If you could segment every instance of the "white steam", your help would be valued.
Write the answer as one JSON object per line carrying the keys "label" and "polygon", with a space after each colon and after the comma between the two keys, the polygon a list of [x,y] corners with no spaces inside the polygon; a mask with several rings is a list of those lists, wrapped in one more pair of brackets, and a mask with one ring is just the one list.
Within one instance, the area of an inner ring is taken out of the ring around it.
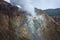
{"label": "white steam", "polygon": [[35,10],[33,5],[31,4],[31,0],[10,0],[12,5],[18,6],[16,5],[18,5],[22,7],[22,9],[28,13],[33,16],[36,16],[36,14],[34,10]]}
{"label": "white steam", "polygon": [[[38,30],[38,28],[40,28],[40,25],[39,24],[43,24],[41,23],[41,20],[44,21],[44,17],[41,15],[38,16],[36,15],[34,6],[31,4],[31,0],[10,0],[12,5],[15,5],[15,6],[21,6],[22,9],[31,15],[32,15],[32,16],[26,15],[27,16],[27,21],[26,20],[27,28],[28,28],[28,30],[32,34],[32,38],[33,40],[40,40],[40,37],[38,36],[37,30]],[[32,16],[34,16],[32,17]]]}

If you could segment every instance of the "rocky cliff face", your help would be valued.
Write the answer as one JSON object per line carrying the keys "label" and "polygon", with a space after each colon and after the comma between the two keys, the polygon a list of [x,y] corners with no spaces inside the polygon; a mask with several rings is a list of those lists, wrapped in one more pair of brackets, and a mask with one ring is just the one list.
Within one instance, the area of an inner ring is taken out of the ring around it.
{"label": "rocky cliff face", "polygon": [[[23,36],[18,36],[17,37],[16,32],[18,32],[18,30],[19,26],[24,25],[25,19],[25,14],[23,13],[26,13],[22,11],[18,11],[18,8],[14,6],[13,6],[10,4],[4,1],[0,1],[0,40],[26,40],[24,39],[28,40],[28,38],[24,38]],[[22,35],[21,33],[23,32],[19,33]],[[20,29],[21,29],[21,28],[20,27]]]}
{"label": "rocky cliff face", "polygon": [[[37,9],[35,10],[38,16],[39,14],[39,17],[36,17],[39,19],[33,18],[33,19],[35,23],[34,24],[36,29],[38,29],[34,32],[37,32],[35,34],[34,33],[32,37],[31,33],[28,32],[28,30],[26,22],[27,18],[26,20],[26,14],[27,16],[26,12],[25,12],[21,10],[19,11],[17,7],[16,6],[12,6],[12,5],[4,1],[0,1],[0,40],[32,40],[36,39],[35,40],[37,40],[36,38],[38,37],[39,37],[38,40],[54,40],[60,40],[60,24],[56,23],[54,19],[51,17],[45,14],[46,13],[41,10]],[[37,33],[38,36],[36,37],[36,35],[34,35]],[[41,17],[42,17],[42,18],[41,19]],[[35,21],[35,19],[36,19],[36,20]],[[31,24],[31,26],[32,26],[32,25]],[[41,39],[39,39],[39,38],[40,38]],[[33,39],[33,38],[34,38],[34,39]]]}
{"label": "rocky cliff face", "polygon": [[[44,25],[40,24],[42,25],[42,28],[40,30],[40,37],[42,37],[42,40],[60,40],[60,25],[57,21],[56,18],[57,20],[57,18],[49,16],[46,14],[45,13],[45,12],[41,10],[41,11],[40,13],[40,9],[36,9],[39,11],[35,11],[41,14],[43,16],[44,16],[45,20],[44,21],[46,20],[45,24],[47,25],[42,24]],[[42,12],[43,13],[41,13],[41,12]],[[43,21],[43,23],[44,23],[44,22]]]}
{"label": "rocky cliff face", "polygon": [[51,16],[56,22],[60,24],[60,16]]}

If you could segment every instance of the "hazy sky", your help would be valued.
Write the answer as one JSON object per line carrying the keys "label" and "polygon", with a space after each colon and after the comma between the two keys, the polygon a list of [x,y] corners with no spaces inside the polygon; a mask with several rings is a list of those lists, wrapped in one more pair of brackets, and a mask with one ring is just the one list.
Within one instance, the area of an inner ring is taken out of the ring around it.
{"label": "hazy sky", "polygon": [[[37,7],[41,9],[45,9],[56,8],[60,8],[60,0],[32,0],[35,1],[34,5]],[[36,5],[37,5],[38,6],[36,6]]]}
{"label": "hazy sky", "polygon": [[[40,9],[51,9],[54,8],[52,9],[59,8],[60,8],[60,0],[32,0],[32,4],[36,7]],[[8,1],[10,0],[6,0]]]}

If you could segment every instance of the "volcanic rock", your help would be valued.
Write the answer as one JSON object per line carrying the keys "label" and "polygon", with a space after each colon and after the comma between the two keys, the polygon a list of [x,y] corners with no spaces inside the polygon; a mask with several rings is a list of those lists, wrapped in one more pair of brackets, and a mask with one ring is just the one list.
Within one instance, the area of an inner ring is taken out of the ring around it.
{"label": "volcanic rock", "polygon": [[[34,17],[30,17],[33,18],[32,20],[35,22],[34,24],[36,24],[36,25],[34,25],[35,27],[37,29],[35,30],[35,34],[33,34],[31,35],[31,33],[30,34],[27,27],[27,23],[26,22],[27,20],[26,18],[27,18],[27,15],[29,15],[29,14],[26,14],[26,12],[21,10],[21,9],[20,10],[18,10],[18,7],[14,6],[9,3],[8,3],[4,1],[0,1],[0,40],[33,40],[33,37],[35,40],[60,40],[60,24],[56,22],[53,18],[46,14],[45,14],[45,12],[39,9],[37,9],[35,8],[35,10],[37,14],[37,17],[35,18]],[[40,38],[40,39],[36,39],[36,37]],[[37,34],[37,36],[35,34]],[[35,37],[35,38],[34,37]]]}

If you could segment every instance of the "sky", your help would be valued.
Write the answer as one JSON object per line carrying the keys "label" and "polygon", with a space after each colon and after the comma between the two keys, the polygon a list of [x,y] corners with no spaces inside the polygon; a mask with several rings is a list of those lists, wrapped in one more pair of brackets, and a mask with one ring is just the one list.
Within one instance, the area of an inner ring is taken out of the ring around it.
{"label": "sky", "polygon": [[[40,9],[44,9],[43,10],[47,9],[51,9],[60,8],[60,0],[32,0],[32,4],[36,7]],[[7,0],[5,0],[9,2],[11,1]]]}

